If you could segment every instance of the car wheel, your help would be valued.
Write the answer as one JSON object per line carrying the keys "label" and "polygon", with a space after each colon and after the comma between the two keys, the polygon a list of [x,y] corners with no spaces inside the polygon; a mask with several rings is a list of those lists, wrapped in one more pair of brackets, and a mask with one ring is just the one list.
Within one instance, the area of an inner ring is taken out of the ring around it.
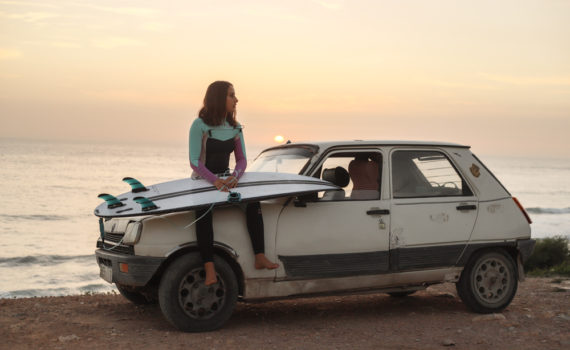
{"label": "car wheel", "polygon": [[159,303],[164,316],[177,328],[182,331],[191,332],[211,331],[220,328],[230,317],[237,300],[238,290],[238,284],[235,274],[227,262],[221,258],[216,256],[214,262],[216,268],[218,283],[208,286],[204,286],[205,273],[202,260],[198,254],[193,253],[180,257],[170,265],[161,280],[159,288]]}
{"label": "car wheel", "polygon": [[136,305],[145,305],[152,304],[156,303],[156,300],[150,299],[146,297],[143,293],[130,289],[129,287],[118,284],[116,284],[116,286],[121,295],[131,302]]}
{"label": "car wheel", "polygon": [[492,250],[478,252],[470,259],[456,285],[458,294],[464,303],[472,310],[479,313],[489,313],[501,311],[508,306],[516,294],[518,283],[514,260],[505,250]]}
{"label": "car wheel", "polygon": [[387,293],[392,297],[394,297],[399,298],[408,296],[413,294],[417,291],[413,290],[411,291],[405,291],[397,292],[393,292]]}

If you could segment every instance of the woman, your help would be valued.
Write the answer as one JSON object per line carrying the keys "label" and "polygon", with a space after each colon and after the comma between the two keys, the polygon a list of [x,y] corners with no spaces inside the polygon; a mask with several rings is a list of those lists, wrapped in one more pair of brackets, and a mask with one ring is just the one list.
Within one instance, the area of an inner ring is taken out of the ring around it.
{"label": "woman", "polygon": [[[204,103],[197,118],[193,122],[190,131],[190,164],[194,172],[211,183],[220,191],[228,191],[236,186],[247,165],[242,128],[236,119],[236,105],[238,101],[234,88],[231,83],[223,81],[217,81],[209,85],[204,99]],[[206,273],[205,284],[210,285],[217,283],[217,279],[213,259],[213,237],[212,214],[208,209],[203,209],[196,212],[196,217],[201,218],[196,224],[196,232],[198,245]],[[255,269],[274,269],[279,266],[271,261],[264,255],[264,236],[262,215],[259,203],[249,203],[246,208],[247,225],[255,256]],[[233,151],[236,161],[235,169],[231,175],[224,179],[218,176],[228,171],[229,157]]]}

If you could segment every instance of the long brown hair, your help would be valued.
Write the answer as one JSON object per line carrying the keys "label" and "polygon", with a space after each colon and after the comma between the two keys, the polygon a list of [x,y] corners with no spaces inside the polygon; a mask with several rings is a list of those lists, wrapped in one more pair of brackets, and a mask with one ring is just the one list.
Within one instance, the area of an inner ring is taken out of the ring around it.
{"label": "long brown hair", "polygon": [[231,113],[226,112],[226,104],[228,91],[232,84],[226,81],[215,81],[208,86],[205,97],[204,96],[203,106],[200,110],[198,115],[208,126],[217,126],[222,125],[226,119],[232,127],[237,127],[236,112],[229,112]]}

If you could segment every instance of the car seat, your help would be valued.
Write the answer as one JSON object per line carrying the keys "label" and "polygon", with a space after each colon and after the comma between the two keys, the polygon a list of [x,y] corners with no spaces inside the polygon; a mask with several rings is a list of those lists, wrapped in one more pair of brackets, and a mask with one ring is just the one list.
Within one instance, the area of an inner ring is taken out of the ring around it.
{"label": "car seat", "polygon": [[[325,169],[323,170],[322,177],[323,180],[328,181],[342,188],[348,185],[350,181],[350,177],[348,171],[339,165],[338,167]],[[345,192],[343,189],[334,190],[326,191],[321,200],[341,200],[345,199]]]}

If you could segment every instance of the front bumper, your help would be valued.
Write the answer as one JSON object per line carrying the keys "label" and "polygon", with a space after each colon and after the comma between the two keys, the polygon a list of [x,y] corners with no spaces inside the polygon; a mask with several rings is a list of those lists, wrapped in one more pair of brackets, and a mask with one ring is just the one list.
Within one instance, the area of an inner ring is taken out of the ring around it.
{"label": "front bumper", "polygon": [[[127,286],[144,286],[149,282],[166,258],[149,257],[141,256],[126,255],[100,249],[95,250],[96,259],[100,269],[100,276],[110,283],[116,283]],[[124,264],[128,265],[128,269],[124,272],[120,269],[119,264]]]}

